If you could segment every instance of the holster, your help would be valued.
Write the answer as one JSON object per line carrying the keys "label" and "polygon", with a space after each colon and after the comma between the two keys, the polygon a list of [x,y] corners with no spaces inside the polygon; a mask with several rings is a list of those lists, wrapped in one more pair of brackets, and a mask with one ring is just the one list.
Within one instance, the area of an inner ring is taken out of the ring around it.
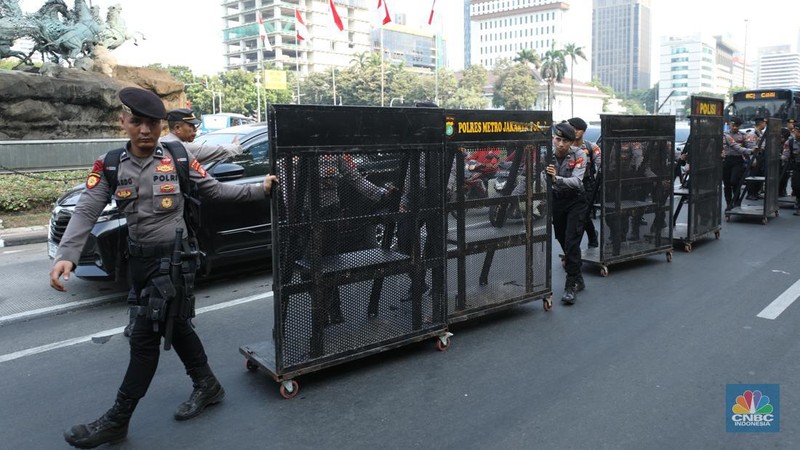
{"label": "holster", "polygon": [[149,295],[148,303],[145,307],[145,315],[149,320],[163,322],[166,320],[169,307],[169,302],[175,300],[176,292],[175,288],[168,275],[163,275],[152,278],[147,290]]}

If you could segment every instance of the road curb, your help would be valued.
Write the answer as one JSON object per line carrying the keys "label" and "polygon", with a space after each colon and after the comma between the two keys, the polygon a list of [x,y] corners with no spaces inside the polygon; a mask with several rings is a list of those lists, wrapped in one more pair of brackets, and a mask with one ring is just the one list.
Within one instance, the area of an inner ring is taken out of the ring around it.
{"label": "road curb", "polygon": [[42,226],[35,227],[15,228],[0,230],[0,247],[7,247],[47,242],[48,238],[48,231],[46,227]]}

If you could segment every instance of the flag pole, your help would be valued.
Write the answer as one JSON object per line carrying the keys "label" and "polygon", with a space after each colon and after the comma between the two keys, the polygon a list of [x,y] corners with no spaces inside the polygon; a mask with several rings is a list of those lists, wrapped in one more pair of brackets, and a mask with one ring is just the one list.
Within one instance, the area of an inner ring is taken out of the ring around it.
{"label": "flag pole", "polygon": [[384,55],[384,38],[383,27],[381,24],[380,31],[380,45],[381,67],[381,105],[383,108],[385,100],[384,101],[385,96],[384,92],[385,80]]}
{"label": "flag pole", "polygon": [[300,81],[299,58],[299,52],[300,44],[298,41],[296,52],[296,75],[297,93],[297,97],[296,104],[300,105]]}
{"label": "flag pole", "polygon": [[333,95],[333,104],[335,107],[336,103],[336,89],[335,70],[335,66],[332,65],[332,75]]}

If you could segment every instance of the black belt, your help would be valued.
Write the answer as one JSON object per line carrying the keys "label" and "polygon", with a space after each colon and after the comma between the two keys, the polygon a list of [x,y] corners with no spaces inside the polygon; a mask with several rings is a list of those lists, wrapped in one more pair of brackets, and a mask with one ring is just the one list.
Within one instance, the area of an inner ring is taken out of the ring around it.
{"label": "black belt", "polygon": [[129,238],[128,241],[128,251],[130,256],[146,258],[158,257],[170,255],[174,248],[174,243],[152,244],[137,244]]}
{"label": "black belt", "polygon": [[725,156],[725,159],[736,159],[743,160],[742,155],[729,155]]}

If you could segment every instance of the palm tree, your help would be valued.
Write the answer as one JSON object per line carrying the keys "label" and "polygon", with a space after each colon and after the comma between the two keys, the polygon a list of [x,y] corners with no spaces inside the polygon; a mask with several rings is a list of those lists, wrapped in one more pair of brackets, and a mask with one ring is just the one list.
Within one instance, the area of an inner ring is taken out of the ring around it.
{"label": "palm tree", "polygon": [[520,63],[528,63],[532,65],[538,70],[542,62],[540,56],[534,51],[530,49],[523,49],[518,52],[517,56],[512,60]]}
{"label": "palm tree", "polygon": [[570,58],[570,70],[571,90],[570,94],[571,98],[571,111],[570,116],[574,117],[574,76],[573,66],[575,61],[578,57],[583,58],[585,61],[586,59],[585,55],[581,47],[578,46],[574,43],[567,43],[563,51],[564,56]]}
{"label": "palm tree", "polygon": [[543,80],[546,80],[548,85],[548,104],[550,110],[552,110],[554,83],[557,81],[562,81],[566,72],[566,62],[563,50],[556,50],[554,41],[549,49],[542,58],[542,63],[540,69],[540,74]]}

